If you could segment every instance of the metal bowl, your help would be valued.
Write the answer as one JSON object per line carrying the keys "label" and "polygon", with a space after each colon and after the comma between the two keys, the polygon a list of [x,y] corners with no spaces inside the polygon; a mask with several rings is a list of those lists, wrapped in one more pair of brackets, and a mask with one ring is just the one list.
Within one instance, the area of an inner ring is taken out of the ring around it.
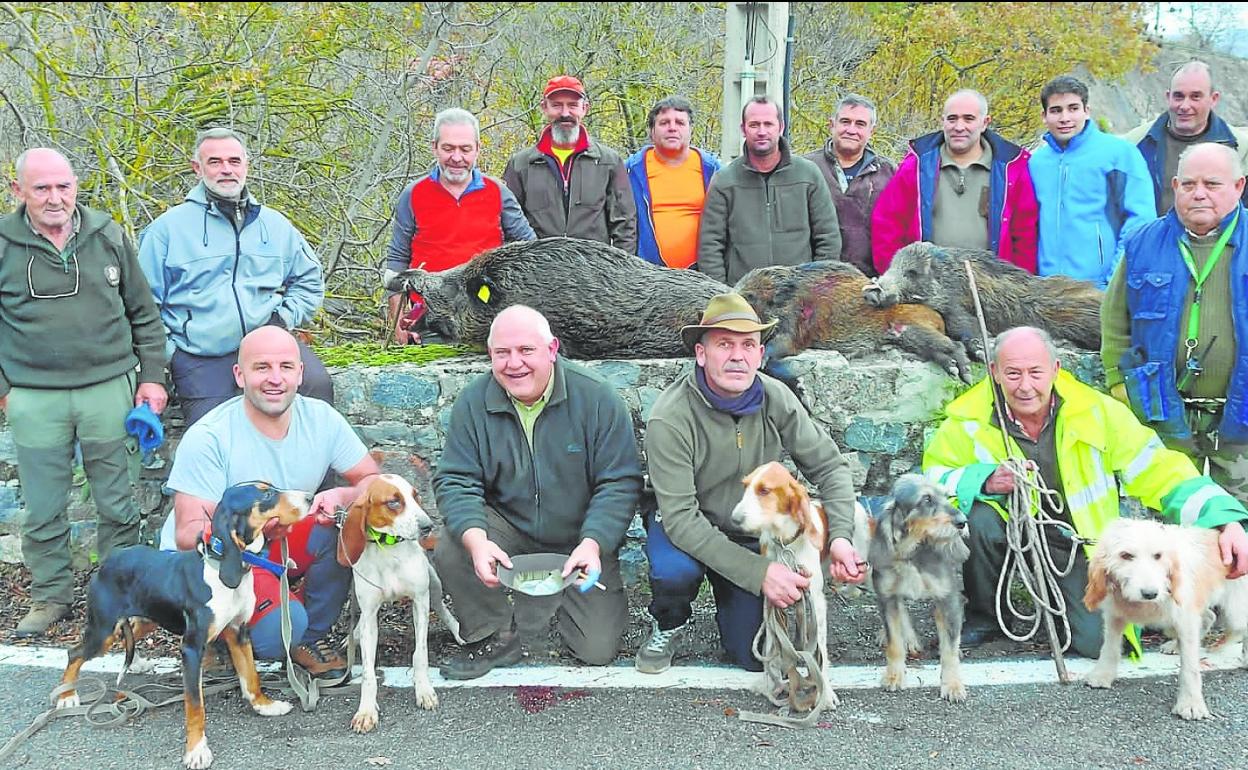
{"label": "metal bowl", "polygon": [[497,573],[501,583],[511,589],[532,596],[548,596],[556,594],[573,585],[580,575],[579,571],[574,571],[566,577],[559,575],[568,558],[568,554],[550,553],[532,553],[511,556],[513,567],[509,569],[499,564],[497,568]]}

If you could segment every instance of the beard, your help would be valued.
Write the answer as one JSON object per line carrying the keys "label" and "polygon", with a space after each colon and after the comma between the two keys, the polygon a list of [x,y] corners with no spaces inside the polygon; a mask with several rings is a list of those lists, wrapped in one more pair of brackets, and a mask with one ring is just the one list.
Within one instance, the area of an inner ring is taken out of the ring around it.
{"label": "beard", "polygon": [[461,184],[466,182],[471,179],[472,169],[463,169],[440,167],[440,173],[443,179],[455,184]]}
{"label": "beard", "polygon": [[556,121],[551,123],[551,134],[553,142],[558,145],[570,145],[574,144],[578,141],[580,134],[580,124],[568,125]]}

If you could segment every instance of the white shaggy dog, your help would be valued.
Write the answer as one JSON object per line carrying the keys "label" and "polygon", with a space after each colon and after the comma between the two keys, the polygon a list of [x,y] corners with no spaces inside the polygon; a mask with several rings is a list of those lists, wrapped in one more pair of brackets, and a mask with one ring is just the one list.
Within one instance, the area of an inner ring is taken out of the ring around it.
{"label": "white shaggy dog", "polygon": [[1218,545],[1218,531],[1174,526],[1146,520],[1120,519],[1104,529],[1090,563],[1088,585],[1084,600],[1090,610],[1102,609],[1104,620],[1104,639],[1099,659],[1085,680],[1093,688],[1110,688],[1115,678],[1121,654],[1121,637],[1128,622],[1163,628],[1177,639],[1180,658],[1179,690],[1173,713],[1187,720],[1208,718],[1212,715],[1203,698],[1200,670],[1200,649],[1203,617],[1208,610],[1219,607],[1229,639],[1243,639],[1243,667],[1248,665],[1248,579],[1227,580]]}

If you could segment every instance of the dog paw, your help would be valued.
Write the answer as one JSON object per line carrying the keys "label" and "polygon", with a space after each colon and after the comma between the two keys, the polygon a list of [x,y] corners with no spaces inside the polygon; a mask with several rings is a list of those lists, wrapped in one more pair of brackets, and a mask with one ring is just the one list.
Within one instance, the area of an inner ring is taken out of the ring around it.
{"label": "dog paw", "polygon": [[1116,678],[1116,672],[1112,671],[1107,671],[1097,668],[1093,668],[1086,676],[1084,680],[1088,687],[1099,689],[1108,689],[1112,686]]}
{"label": "dog paw", "polygon": [[77,691],[71,691],[60,698],[56,701],[55,708],[59,710],[77,707],[80,705],[80,699]]}
{"label": "dog paw", "polygon": [[420,707],[429,710],[435,709],[438,704],[438,698],[436,693],[432,686],[428,684],[424,684],[415,686],[415,695],[417,703]]}
{"label": "dog paw", "polygon": [[290,712],[292,708],[292,704],[290,702],[278,700],[271,700],[266,703],[257,703],[253,705],[254,712],[263,716],[281,716]]}
{"label": "dog paw", "polygon": [[361,707],[353,717],[351,723],[351,729],[355,732],[361,734],[372,731],[377,725],[379,720],[379,714],[376,707]]}
{"label": "dog paw", "polygon": [[1199,720],[1212,718],[1212,714],[1202,698],[1192,698],[1180,697],[1171,712],[1185,720]]}
{"label": "dog paw", "polygon": [[888,667],[882,677],[881,682],[881,686],[887,691],[892,692],[896,692],[903,689],[905,676],[904,669],[897,670]]}
{"label": "dog paw", "polygon": [[189,770],[203,770],[211,765],[213,758],[213,754],[207,745],[206,738],[201,738],[197,745],[185,754],[183,758],[184,766]]}
{"label": "dog paw", "polygon": [[1175,639],[1168,639],[1159,646],[1159,652],[1166,655],[1175,655],[1179,653],[1178,641]]}
{"label": "dog paw", "polygon": [[962,703],[966,701],[968,696],[967,690],[964,684],[959,680],[948,682],[942,682],[941,687],[941,698],[951,703]]}

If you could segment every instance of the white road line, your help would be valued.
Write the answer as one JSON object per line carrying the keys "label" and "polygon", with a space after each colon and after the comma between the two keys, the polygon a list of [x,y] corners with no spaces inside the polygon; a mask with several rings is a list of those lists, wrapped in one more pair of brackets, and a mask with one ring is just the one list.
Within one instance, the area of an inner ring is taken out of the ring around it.
{"label": "white road line", "polygon": [[[429,672],[433,685],[440,688],[476,687],[549,686],[572,688],[677,689],[751,690],[759,676],[736,668],[714,665],[676,666],[659,675],[639,674],[631,664],[604,667],[542,666],[519,666],[495,670],[480,678],[467,681],[444,680],[435,667]],[[1055,667],[1049,658],[963,661],[963,678],[968,687],[1046,683],[1056,682]],[[63,669],[67,661],[66,650],[58,648],[0,645],[0,665]],[[883,666],[833,665],[828,672],[832,687],[840,689],[878,688]],[[1122,662],[1118,677],[1127,679],[1177,675],[1178,657],[1148,651],[1139,663]],[[925,660],[908,668],[907,687],[939,687],[939,665],[937,660]],[[1239,647],[1205,653],[1206,670],[1235,669],[1239,663]],[[118,653],[92,660],[83,667],[84,673],[118,673],[124,658]],[[383,667],[383,686],[409,688],[412,684],[409,667]],[[179,670],[180,662],[175,658],[147,659],[153,673],[167,673]],[[1091,668],[1093,661],[1079,657],[1066,660],[1072,676],[1080,678]],[[261,672],[276,670],[275,663],[260,663]]]}

